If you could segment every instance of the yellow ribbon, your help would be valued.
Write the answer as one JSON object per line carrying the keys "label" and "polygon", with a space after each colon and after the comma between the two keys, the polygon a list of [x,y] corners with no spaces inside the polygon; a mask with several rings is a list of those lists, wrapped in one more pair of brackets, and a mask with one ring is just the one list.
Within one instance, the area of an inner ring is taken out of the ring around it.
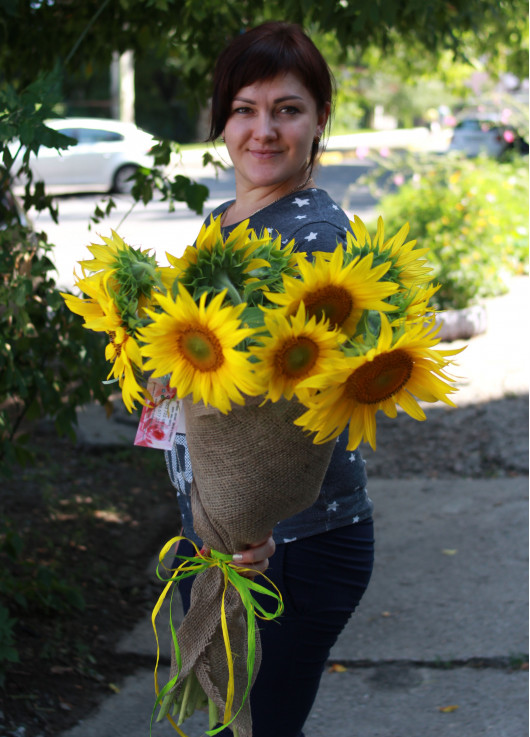
{"label": "yellow ribbon", "polygon": [[[223,575],[224,585],[221,606],[221,625],[227,660],[228,674],[228,681],[224,715],[221,727],[207,731],[207,735],[213,736],[233,722],[241,710],[250,692],[255,662],[255,618],[271,620],[279,616],[283,610],[283,603],[280,591],[268,577],[260,573],[277,593],[257,584],[253,579],[242,576],[240,571],[256,571],[235,566],[230,555],[211,550],[209,555],[199,550],[193,541],[189,541],[195,549],[197,556],[191,557],[175,555],[183,562],[176,568],[169,568],[162,563],[172,547],[181,540],[188,540],[183,536],[177,536],[168,541],[160,551],[156,577],[167,583],[153,610],[151,619],[157,646],[157,653],[154,674],[155,693],[157,697],[151,717],[151,727],[156,708],[177,682],[182,666],[182,662],[171,611],[175,584],[187,577],[197,574],[211,567],[219,567]],[[225,597],[229,584],[233,585],[239,594],[247,612],[247,686],[240,706],[236,714],[232,717],[232,710],[234,695],[234,681],[233,658],[230,644],[225,607]],[[159,640],[155,621],[168,593],[173,587],[170,602],[170,625],[177,664],[177,673],[160,691],[158,681],[158,668],[160,657]],[[252,591],[272,597],[278,601],[276,611],[272,613],[266,611],[254,597]],[[186,737],[185,733],[180,729],[170,715],[166,713],[166,718],[181,737]],[[160,565],[172,575],[166,579],[159,573]]]}

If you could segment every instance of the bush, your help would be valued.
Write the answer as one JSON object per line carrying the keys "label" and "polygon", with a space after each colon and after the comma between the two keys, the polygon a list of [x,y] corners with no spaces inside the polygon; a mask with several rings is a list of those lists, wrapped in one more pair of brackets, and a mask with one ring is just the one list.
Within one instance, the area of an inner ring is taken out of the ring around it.
{"label": "bush", "polygon": [[16,461],[25,461],[28,455],[22,431],[25,421],[48,417],[53,419],[58,433],[72,435],[76,420],[76,407],[95,399],[104,403],[110,390],[100,382],[108,374],[108,366],[104,359],[104,338],[98,334],[88,334],[78,319],[67,309],[50,273],[54,268],[49,256],[50,247],[43,234],[37,235],[21,225],[13,225],[0,231],[0,346],[0,460],[5,471]]}
{"label": "bush", "polygon": [[15,619],[11,618],[9,611],[6,607],[0,604],[0,689],[4,689],[6,675],[6,671],[8,663],[15,663],[19,662],[18,652],[15,646],[14,633],[14,628],[16,623]]}
{"label": "bush", "polygon": [[[88,334],[77,317],[66,308],[52,275],[55,268],[50,257],[53,246],[48,243],[46,234],[34,231],[25,214],[29,209],[48,210],[57,220],[57,210],[51,198],[45,194],[42,182],[34,183],[28,165],[30,153],[37,153],[41,145],[65,148],[69,140],[45,125],[45,119],[53,115],[53,108],[60,96],[60,87],[57,72],[39,80],[21,92],[8,85],[0,88],[0,471],[9,472],[15,462],[25,462],[31,458],[22,431],[25,421],[46,418],[53,419],[58,432],[73,434],[76,421],[76,407],[94,399],[105,403],[110,390],[101,383],[109,370],[102,353],[104,342],[102,336]],[[25,184],[21,207],[13,192],[13,183],[20,174]]]}
{"label": "bush", "polygon": [[[10,472],[15,463],[32,461],[22,431],[25,421],[47,418],[54,420],[58,433],[73,435],[76,422],[76,408],[90,401],[106,402],[111,390],[102,383],[111,368],[104,356],[105,336],[85,330],[81,319],[66,307],[52,275],[55,268],[51,259],[53,248],[44,232],[34,232],[25,214],[30,211],[48,210],[57,223],[58,209],[40,181],[34,182],[29,162],[31,154],[37,155],[42,146],[64,149],[72,145],[72,140],[46,125],[46,119],[55,117],[54,110],[61,100],[62,72],[58,66],[52,72],[42,75],[22,91],[9,84],[0,84],[0,472]],[[170,177],[164,173],[179,146],[168,141],[161,141],[152,149],[154,167],[137,172],[132,192],[134,202],[149,203],[156,191],[171,209],[176,201],[183,201],[199,214],[208,195],[207,188],[181,175]],[[99,223],[116,204],[110,198],[105,209],[97,207],[92,220]],[[13,190],[13,182],[24,182],[24,191],[20,206]]]}
{"label": "bush", "polygon": [[[384,195],[378,208],[384,218],[388,234],[394,234],[405,220],[411,224],[410,238],[417,238],[418,246],[429,246],[434,279],[443,285],[433,299],[438,309],[460,309],[471,305],[483,298],[499,295],[506,291],[506,281],[509,276],[526,272],[528,263],[528,173],[527,158],[502,162],[485,158],[471,160],[458,157],[449,156],[427,161],[402,161],[404,174],[394,175],[393,181],[399,183],[403,176],[407,181],[395,192]],[[393,160],[394,171],[399,171],[400,161]]]}
{"label": "bush", "polygon": [[0,581],[0,688],[3,688],[8,664],[20,662],[15,637],[15,627],[18,620],[10,615],[14,612],[19,613],[29,609],[38,610],[42,616],[58,613],[69,613],[74,609],[85,610],[85,601],[79,587],[66,579],[59,566],[54,562],[44,565],[35,561],[31,556],[31,552],[25,549],[23,538],[14,528],[10,519],[3,519],[0,525],[0,564],[2,568],[2,577]]}

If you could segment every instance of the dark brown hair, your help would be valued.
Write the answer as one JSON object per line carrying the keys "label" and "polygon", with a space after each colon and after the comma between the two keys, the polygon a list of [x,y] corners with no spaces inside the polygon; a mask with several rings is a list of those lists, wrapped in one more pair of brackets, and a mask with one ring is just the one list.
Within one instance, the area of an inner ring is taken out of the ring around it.
{"label": "dark brown hair", "polygon": [[[295,74],[314,98],[319,113],[324,110],[326,103],[332,103],[334,87],[334,81],[330,70],[322,55],[313,43],[298,25],[275,21],[270,21],[251,29],[235,38],[219,55],[214,72],[210,133],[207,140],[214,141],[220,136],[230,115],[233,98],[240,89],[259,81],[269,80],[280,74],[291,73]],[[310,155],[309,168],[311,171],[319,148],[319,142],[314,140]]]}

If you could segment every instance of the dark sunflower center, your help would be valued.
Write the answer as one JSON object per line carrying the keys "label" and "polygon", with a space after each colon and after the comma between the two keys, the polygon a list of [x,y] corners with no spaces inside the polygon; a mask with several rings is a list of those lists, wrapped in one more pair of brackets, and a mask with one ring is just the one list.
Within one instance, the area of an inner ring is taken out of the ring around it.
{"label": "dark sunflower center", "polygon": [[404,351],[400,349],[376,356],[373,361],[368,362],[359,367],[349,378],[347,382],[347,394],[361,404],[375,404],[390,398],[406,385],[412,375],[413,363],[411,357]]}
{"label": "dark sunflower center", "polygon": [[303,298],[306,308],[309,317],[314,316],[319,320],[323,317],[329,319],[330,323],[335,326],[341,326],[347,319],[350,315],[353,307],[353,301],[350,292],[345,288],[335,285],[329,285],[319,289]]}
{"label": "dark sunflower center", "polygon": [[197,370],[204,371],[214,371],[222,365],[223,361],[223,354],[222,347],[217,337],[212,333],[195,328],[190,330],[182,335],[179,340],[179,346],[180,350],[184,356]]}
{"label": "dark sunflower center", "polygon": [[298,378],[308,373],[314,365],[318,357],[318,347],[314,342],[305,336],[301,336],[287,341],[277,353],[275,358],[276,368],[279,374],[289,378]]}

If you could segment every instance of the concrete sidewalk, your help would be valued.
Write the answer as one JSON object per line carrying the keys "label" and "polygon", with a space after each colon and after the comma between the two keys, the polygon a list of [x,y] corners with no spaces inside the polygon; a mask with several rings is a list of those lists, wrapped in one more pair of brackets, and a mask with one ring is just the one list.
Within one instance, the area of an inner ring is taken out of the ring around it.
{"label": "concrete sidewalk", "polygon": [[[377,528],[377,560],[372,582],[363,601],[331,653],[331,662],[346,666],[345,672],[326,672],[305,730],[306,737],[463,737],[524,737],[527,733],[528,672],[519,668],[527,661],[527,617],[526,594],[527,568],[527,478],[521,477],[499,481],[492,479],[459,482],[378,480],[370,484],[371,495],[378,501]],[[98,711],[63,737],[147,737],[154,698],[152,670],[142,670],[125,679],[119,694],[110,695]],[[117,645],[120,650],[154,656],[154,639],[150,621],[144,620]],[[183,727],[189,737],[201,736],[208,727],[205,715],[197,714]],[[153,725],[154,737],[175,734],[168,722]],[[167,622],[167,610],[161,611],[159,629]],[[167,632],[163,638],[162,652],[169,653]],[[161,668],[160,683],[165,683],[167,668]],[[458,707],[453,711],[442,711],[448,707]]]}
{"label": "concrete sidewalk", "polygon": [[[332,651],[330,661],[346,669],[325,671],[319,693],[305,729],[306,737],[520,737],[528,736],[528,619],[527,614],[528,476],[475,479],[378,478],[369,482],[370,495],[376,503],[377,562],[368,592]],[[488,332],[473,338],[459,360],[461,403],[487,402],[508,394],[528,394],[528,344],[521,343],[520,322],[528,312],[528,279],[517,278],[507,296],[487,301]],[[61,737],[147,737],[154,698],[152,670],[141,670],[130,675],[97,711]],[[142,653],[154,657],[154,641],[150,620],[144,620],[116,646],[120,652]],[[199,737],[207,727],[205,716],[200,713],[187,722],[184,730],[189,737]],[[153,725],[154,737],[175,734],[168,722]],[[82,422],[86,434],[95,433],[87,415]],[[107,430],[99,421],[100,440],[106,442]],[[134,432],[134,428],[122,422],[120,430]],[[154,561],[145,574],[154,578]],[[168,621],[160,614],[160,629]],[[168,653],[167,634],[162,652]],[[164,668],[159,679],[164,683]]]}

